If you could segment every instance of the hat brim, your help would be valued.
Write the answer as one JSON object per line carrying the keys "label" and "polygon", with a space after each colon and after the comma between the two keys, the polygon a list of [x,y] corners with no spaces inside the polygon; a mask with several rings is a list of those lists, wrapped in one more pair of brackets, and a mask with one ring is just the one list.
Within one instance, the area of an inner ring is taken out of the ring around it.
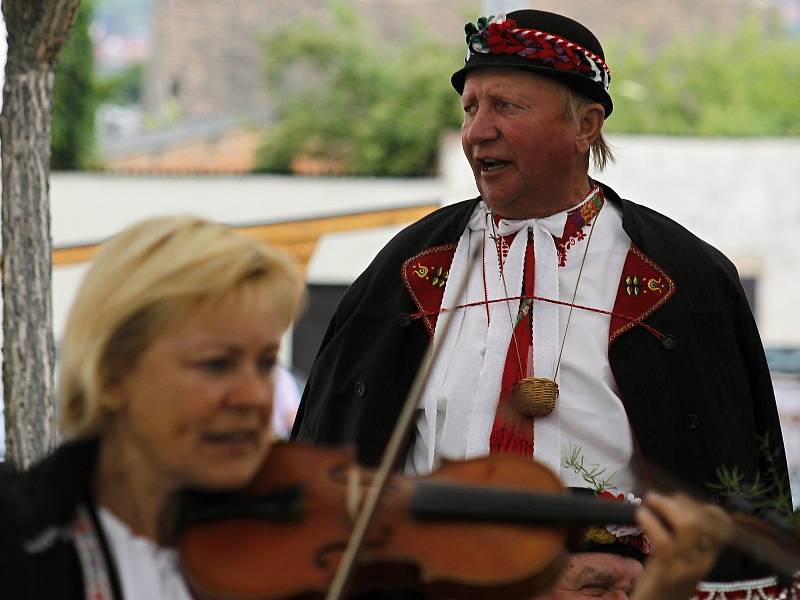
{"label": "hat brim", "polygon": [[525,58],[514,55],[480,54],[471,55],[467,64],[451,76],[451,83],[459,95],[463,94],[467,74],[471,71],[478,68],[501,67],[513,67],[531,71],[557,80],[579,93],[597,102],[603,106],[606,119],[610,115],[613,109],[613,103],[610,95],[597,84],[590,81],[584,76],[576,73],[554,69],[543,65],[533,63]]}

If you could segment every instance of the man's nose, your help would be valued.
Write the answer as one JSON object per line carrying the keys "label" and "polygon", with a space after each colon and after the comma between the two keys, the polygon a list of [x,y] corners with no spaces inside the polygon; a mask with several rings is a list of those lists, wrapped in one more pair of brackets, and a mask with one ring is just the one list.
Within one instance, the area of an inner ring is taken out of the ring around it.
{"label": "man's nose", "polygon": [[481,107],[475,112],[470,120],[465,124],[466,130],[466,139],[473,146],[490,141],[496,138],[498,134],[493,111],[491,109]]}

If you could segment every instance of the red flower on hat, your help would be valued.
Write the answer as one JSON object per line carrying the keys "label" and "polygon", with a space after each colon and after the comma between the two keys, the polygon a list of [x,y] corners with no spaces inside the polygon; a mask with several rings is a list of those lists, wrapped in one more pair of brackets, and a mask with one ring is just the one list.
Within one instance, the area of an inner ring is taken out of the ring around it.
{"label": "red flower on hat", "polygon": [[622,492],[616,495],[606,490],[600,492],[595,496],[598,498],[615,501],[625,501],[625,496]]}
{"label": "red flower on hat", "polygon": [[515,20],[507,18],[499,22],[497,21],[491,22],[488,28],[490,34],[493,30],[496,31],[509,31],[518,27]]}
{"label": "red flower on hat", "polygon": [[512,19],[507,19],[504,21],[491,23],[487,28],[487,42],[489,49],[492,54],[515,54],[525,49],[524,44],[515,36],[512,30],[516,28],[516,22]]}
{"label": "red flower on hat", "polygon": [[515,54],[524,49],[524,46],[514,39],[498,35],[490,35],[487,39],[488,46],[492,54]]}

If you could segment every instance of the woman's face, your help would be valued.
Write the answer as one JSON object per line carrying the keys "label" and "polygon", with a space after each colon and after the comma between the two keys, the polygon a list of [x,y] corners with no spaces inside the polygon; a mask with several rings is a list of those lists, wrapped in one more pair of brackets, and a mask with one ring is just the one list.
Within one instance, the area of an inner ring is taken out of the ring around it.
{"label": "woman's face", "polygon": [[145,480],[170,489],[193,487],[219,489],[240,487],[250,480],[268,452],[270,436],[269,426],[273,401],[272,373],[283,331],[267,302],[246,302],[242,294],[235,294],[220,303],[198,307],[176,326],[161,334],[143,354],[137,364],[111,387],[108,398],[114,407],[109,427],[103,441],[113,446],[124,467],[136,470]]}

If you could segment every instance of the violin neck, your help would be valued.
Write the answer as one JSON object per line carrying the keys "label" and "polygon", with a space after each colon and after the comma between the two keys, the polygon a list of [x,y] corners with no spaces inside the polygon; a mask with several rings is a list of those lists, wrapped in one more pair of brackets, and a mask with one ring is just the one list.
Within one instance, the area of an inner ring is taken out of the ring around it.
{"label": "violin neck", "polygon": [[634,524],[635,505],[625,502],[617,502],[567,494],[543,494],[511,489],[501,490],[477,486],[461,485],[430,481],[421,481],[416,484],[411,506],[413,516],[420,519],[474,520],[533,525],[567,527],[583,527],[592,525],[619,524]]}

